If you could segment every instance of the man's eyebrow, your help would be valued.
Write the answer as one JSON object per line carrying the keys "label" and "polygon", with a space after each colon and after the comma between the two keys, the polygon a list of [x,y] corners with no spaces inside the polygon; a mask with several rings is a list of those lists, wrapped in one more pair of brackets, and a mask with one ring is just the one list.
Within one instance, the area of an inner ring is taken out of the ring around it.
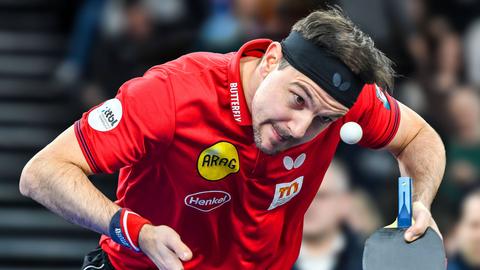
{"label": "man's eyebrow", "polygon": [[309,90],[304,84],[297,82],[293,82],[292,84],[297,86],[301,88],[306,94],[314,104],[317,104],[313,98]]}
{"label": "man's eyebrow", "polygon": [[[313,104],[313,106],[319,106],[319,101],[318,99],[314,99],[309,88],[305,85],[297,81],[293,82],[290,84],[297,86],[303,90],[308,97],[309,97]],[[326,116],[338,119],[339,118],[343,117],[345,114],[339,113],[335,113],[335,112],[330,115],[326,115]]]}

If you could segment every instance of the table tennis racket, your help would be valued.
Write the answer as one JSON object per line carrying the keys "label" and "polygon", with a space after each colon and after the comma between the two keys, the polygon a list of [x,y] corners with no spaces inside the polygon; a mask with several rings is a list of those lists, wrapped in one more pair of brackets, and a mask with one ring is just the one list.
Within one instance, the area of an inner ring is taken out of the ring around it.
{"label": "table tennis racket", "polygon": [[363,256],[363,270],[446,270],[446,257],[442,239],[433,229],[429,227],[423,236],[415,241],[409,243],[404,240],[404,233],[412,224],[412,179],[409,177],[400,177],[398,184],[398,215],[396,221],[389,226],[379,229],[368,238],[365,244]]}

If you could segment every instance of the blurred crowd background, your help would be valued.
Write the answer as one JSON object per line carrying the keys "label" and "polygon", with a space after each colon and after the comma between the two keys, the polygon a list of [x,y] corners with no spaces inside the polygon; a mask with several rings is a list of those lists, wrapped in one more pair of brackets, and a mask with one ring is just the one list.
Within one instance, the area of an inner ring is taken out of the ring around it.
{"label": "blurred crowd background", "polygon": [[[431,210],[443,234],[449,259],[449,270],[480,269],[480,105],[480,7],[480,0],[340,0],[336,1],[302,0],[97,0],[72,1],[52,0],[0,0],[0,269],[79,269],[84,254],[96,246],[98,235],[67,223],[32,201],[21,196],[18,191],[18,180],[22,167],[33,155],[92,106],[113,97],[122,83],[145,72],[148,68],[194,51],[228,52],[237,50],[246,40],[263,37],[279,41],[286,36],[294,22],[316,9],[338,4],[350,18],[372,37],[378,47],[394,61],[397,74],[393,96],[413,109],[428,121],[441,135],[447,149],[447,168],[444,180]],[[374,151],[353,146],[342,145],[305,219],[304,243],[295,269],[338,270],[361,269],[362,248],[364,239],[377,228],[386,225],[395,218],[398,169],[395,159],[386,151]],[[93,182],[110,197],[114,198],[116,183],[114,174],[91,177]]]}

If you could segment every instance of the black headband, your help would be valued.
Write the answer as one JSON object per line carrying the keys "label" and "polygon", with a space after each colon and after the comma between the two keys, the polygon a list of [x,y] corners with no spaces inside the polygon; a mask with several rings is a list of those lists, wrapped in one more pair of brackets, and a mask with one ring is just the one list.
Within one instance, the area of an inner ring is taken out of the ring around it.
{"label": "black headband", "polygon": [[298,32],[292,31],[288,37],[281,42],[282,46],[283,57],[296,69],[311,79],[330,95],[345,106],[351,108],[356,100],[362,89],[364,84],[361,79],[357,76],[340,60],[312,42],[307,40]]}

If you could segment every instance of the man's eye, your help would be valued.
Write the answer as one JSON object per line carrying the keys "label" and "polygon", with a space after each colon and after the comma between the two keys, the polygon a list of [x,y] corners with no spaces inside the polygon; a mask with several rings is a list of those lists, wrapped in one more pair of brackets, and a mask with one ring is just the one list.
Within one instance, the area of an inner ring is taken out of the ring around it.
{"label": "man's eye", "polygon": [[306,103],[305,102],[304,98],[296,94],[294,94],[295,104],[298,105],[302,106]]}
{"label": "man's eye", "polygon": [[333,119],[329,117],[325,116],[323,116],[320,118],[323,123],[329,123],[333,121]]}

